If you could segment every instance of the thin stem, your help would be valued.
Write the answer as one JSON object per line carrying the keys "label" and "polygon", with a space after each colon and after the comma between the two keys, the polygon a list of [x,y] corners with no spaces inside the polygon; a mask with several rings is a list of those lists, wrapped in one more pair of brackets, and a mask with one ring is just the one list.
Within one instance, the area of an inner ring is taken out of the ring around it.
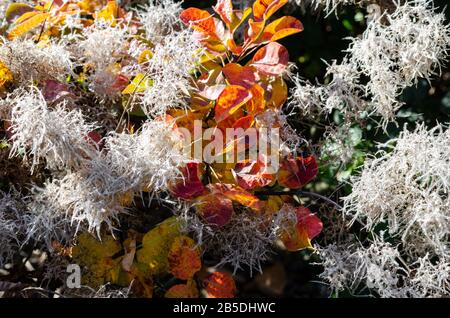
{"label": "thin stem", "polygon": [[339,210],[343,210],[343,207],[334,201],[330,199],[329,198],[319,194],[307,191],[299,190],[292,190],[288,191],[258,191],[254,193],[257,195],[297,195],[311,197],[315,198],[320,199],[334,206]]}
{"label": "thin stem", "polygon": [[[44,31],[46,23],[48,18],[46,18],[43,23],[41,28],[40,31],[38,38],[36,42],[37,43],[39,42]],[[54,0],[52,0],[48,9],[47,12],[51,12],[50,11],[53,6],[54,2]]]}

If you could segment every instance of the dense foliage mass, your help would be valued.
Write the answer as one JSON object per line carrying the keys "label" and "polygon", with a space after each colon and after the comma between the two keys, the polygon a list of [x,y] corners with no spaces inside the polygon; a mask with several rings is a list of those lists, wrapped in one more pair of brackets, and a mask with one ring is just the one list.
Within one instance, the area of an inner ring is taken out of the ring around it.
{"label": "dense foliage mass", "polygon": [[[247,294],[255,286],[271,295],[285,295],[287,276],[301,267],[321,283],[320,296],[355,294],[389,297],[441,297],[450,293],[450,161],[450,136],[444,115],[437,116],[432,128],[414,112],[408,113],[407,91],[443,74],[450,44],[450,26],[431,0],[357,2],[361,33],[345,17],[345,6],[357,4],[350,0],[267,0],[245,1],[218,0],[202,9],[171,0],[126,1],[104,0],[26,0],[0,4],[0,166],[0,292],[7,297],[233,297]],[[300,22],[299,16],[341,14],[352,32],[348,47],[341,56],[323,63],[324,72],[316,73],[308,53],[297,58],[299,38],[313,24]],[[393,130],[408,116],[418,123]]]}

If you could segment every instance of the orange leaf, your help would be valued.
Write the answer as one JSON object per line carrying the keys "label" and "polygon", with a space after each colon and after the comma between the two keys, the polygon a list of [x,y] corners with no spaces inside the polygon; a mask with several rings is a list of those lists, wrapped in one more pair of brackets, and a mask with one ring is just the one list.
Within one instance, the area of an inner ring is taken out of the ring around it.
{"label": "orange leaf", "polygon": [[272,215],[276,213],[280,210],[284,203],[281,197],[282,196],[277,196],[271,195],[265,203],[265,213],[269,215]]}
{"label": "orange leaf", "polygon": [[266,168],[267,166],[262,158],[255,161],[246,160],[241,162],[238,162],[235,167],[232,171],[238,185],[244,189],[248,190],[269,185],[276,177],[272,174],[267,172]]}
{"label": "orange leaf", "polygon": [[303,31],[303,26],[301,22],[295,18],[290,16],[285,16],[274,21],[265,27],[262,37],[262,41],[276,41],[280,39],[299,32]]}
{"label": "orange leaf", "polygon": [[269,75],[280,75],[286,68],[289,60],[289,56],[288,52],[286,48],[280,44],[275,42],[270,42],[270,43],[258,50],[255,54],[252,61],[252,65],[259,71],[264,74]]}
{"label": "orange leaf", "polygon": [[256,0],[254,4],[253,5],[253,11],[254,17],[256,21],[266,20],[289,1],[290,0]]}
{"label": "orange leaf", "polygon": [[265,23],[264,21],[254,21],[253,19],[249,19],[248,25],[249,24],[248,32],[247,37],[248,35],[247,41],[254,42],[259,38],[263,31]]}
{"label": "orange leaf", "polygon": [[297,251],[305,248],[309,248],[312,246],[306,230],[304,227],[293,227],[291,228],[287,228],[283,229],[283,231],[280,235],[280,239],[283,243],[287,251]]}
{"label": "orange leaf", "polygon": [[248,101],[251,99],[252,95],[248,90],[241,86],[232,85],[225,88],[220,95],[217,100],[215,108],[215,118],[217,122],[221,122],[235,112]]}
{"label": "orange leaf", "polygon": [[238,119],[232,126],[233,129],[236,129],[241,128],[245,130],[249,128],[253,125],[254,121],[254,117],[252,115],[248,115]]}
{"label": "orange leaf", "polygon": [[317,174],[318,170],[318,166],[314,157],[315,156],[309,156],[307,157],[299,157],[295,158],[291,157],[286,158],[280,162],[280,168],[278,172],[278,183],[282,186],[292,189],[296,189],[300,188],[312,180]]}
{"label": "orange leaf", "polygon": [[193,277],[194,274],[200,270],[201,266],[200,253],[196,247],[195,242],[190,238],[186,236],[180,236],[175,239],[170,248],[169,252],[168,257],[170,272],[176,277],[183,280],[187,280]]}
{"label": "orange leaf", "polygon": [[190,162],[182,169],[183,180],[179,180],[175,183],[171,184],[169,187],[173,195],[180,198],[188,200],[200,195],[205,189],[205,188],[201,180],[201,176],[200,163]]}
{"label": "orange leaf", "polygon": [[265,99],[264,97],[265,91],[260,85],[256,84],[250,88],[251,95],[252,93],[252,98],[248,104],[247,104],[246,108],[248,112],[255,116],[256,115],[264,111],[265,107]]}
{"label": "orange leaf", "polygon": [[242,66],[236,63],[228,63],[222,70],[224,75],[228,82],[232,85],[236,85],[241,86],[248,89],[252,87],[256,81],[255,71],[254,67]]}
{"label": "orange leaf", "polygon": [[193,280],[189,280],[186,284],[178,284],[173,286],[166,292],[165,297],[168,298],[197,298],[199,297],[199,293],[196,285],[194,281]]}
{"label": "orange leaf", "polygon": [[[300,249],[311,247],[311,240],[317,236],[322,231],[323,225],[320,219],[315,215],[306,207],[301,206],[295,209],[296,217],[297,221],[295,226],[286,228],[281,234],[280,238],[288,251],[296,251]],[[293,208],[289,205],[285,205],[286,208]]]}
{"label": "orange leaf", "polygon": [[219,38],[216,33],[216,24],[214,19],[209,12],[196,8],[188,8],[181,12],[180,17],[181,21],[188,26],[204,35],[211,37],[212,39],[219,40]]}
{"label": "orange leaf", "polygon": [[38,13],[25,20],[21,23],[17,25],[8,33],[7,38],[10,40],[27,32],[34,28],[46,20],[50,15],[50,13]]}
{"label": "orange leaf", "polygon": [[224,272],[214,272],[205,279],[203,283],[209,298],[234,298],[237,290],[233,277],[229,274]]}
{"label": "orange leaf", "polygon": [[234,212],[232,201],[223,194],[218,193],[216,194],[209,194],[198,198],[198,204],[196,205],[196,209],[197,213],[203,217],[208,223],[216,225],[220,227],[226,225],[230,220]]}
{"label": "orange leaf", "polygon": [[31,12],[26,12],[19,17],[14,21],[14,24],[20,24],[24,21],[29,19],[29,18],[33,17],[38,14],[43,12],[39,11],[29,11]]}
{"label": "orange leaf", "polygon": [[244,49],[242,46],[237,45],[234,39],[231,38],[227,40],[227,46],[230,51],[235,55],[239,55],[243,53]]}
{"label": "orange leaf", "polygon": [[210,184],[207,186],[213,194],[218,194],[222,195],[231,200],[251,209],[257,212],[262,208],[262,202],[255,196],[243,189],[239,187],[230,184],[218,183]]}

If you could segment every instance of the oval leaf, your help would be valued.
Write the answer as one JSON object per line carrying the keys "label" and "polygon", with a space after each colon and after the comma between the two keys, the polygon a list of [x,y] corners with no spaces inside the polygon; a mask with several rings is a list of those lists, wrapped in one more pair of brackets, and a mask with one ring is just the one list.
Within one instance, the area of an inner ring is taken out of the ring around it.
{"label": "oval leaf", "polygon": [[152,86],[153,85],[153,81],[146,76],[146,75],[142,73],[138,73],[134,78],[130,84],[122,91],[122,94],[125,95],[144,92],[147,88]]}
{"label": "oval leaf", "polygon": [[[307,208],[302,206],[295,209],[296,217],[296,223],[292,226],[288,226],[284,228],[280,235],[281,240],[288,251],[296,251],[302,249],[311,247],[311,240],[317,236],[322,231],[323,225],[320,219]],[[282,209],[293,209],[293,207],[289,205],[285,205]]]}
{"label": "oval leaf", "polygon": [[26,13],[34,10],[34,8],[24,3],[10,3],[5,12],[5,18],[8,23],[10,23],[17,17],[21,16]]}
{"label": "oval leaf", "polygon": [[180,17],[181,21],[186,25],[199,32],[204,35],[208,36],[214,39],[218,40],[219,38],[216,33],[216,25],[214,19],[209,12],[196,8],[188,8],[181,12]]}
{"label": "oval leaf", "polygon": [[256,0],[254,4],[253,5],[253,11],[254,17],[256,21],[266,20],[270,18],[273,14],[288,2],[290,0]]}
{"label": "oval leaf", "polygon": [[267,166],[262,159],[259,159],[255,161],[245,160],[247,161],[238,162],[235,167],[232,171],[238,185],[243,188],[247,190],[266,186],[273,182],[276,177],[272,174],[267,172]]}
{"label": "oval leaf", "polygon": [[169,187],[172,193],[177,197],[188,200],[200,195],[205,189],[204,185],[201,181],[201,176],[200,163],[190,162],[182,170],[183,179],[178,181],[174,184]]}
{"label": "oval leaf", "polygon": [[206,222],[216,225],[220,227],[226,225],[230,220],[234,212],[233,205],[231,200],[225,196],[221,194],[209,194],[199,198],[198,204],[196,205],[196,209],[197,213],[204,218]]}
{"label": "oval leaf", "polygon": [[251,94],[248,90],[241,86],[232,85],[225,88],[219,96],[216,103],[215,110],[215,118],[217,122],[221,122],[238,110],[242,106],[252,98]]}
{"label": "oval leaf", "polygon": [[195,283],[193,280],[189,280],[186,284],[178,284],[173,286],[166,292],[165,297],[168,298],[198,298],[199,296],[199,292]]}
{"label": "oval leaf", "polygon": [[39,13],[27,19],[18,25],[17,25],[8,33],[7,37],[10,41],[11,40],[29,31],[39,25],[47,19],[50,15],[50,13]]}
{"label": "oval leaf", "polygon": [[234,298],[236,293],[236,287],[235,282],[233,278],[230,274],[223,272],[214,272],[205,279],[203,283],[209,298]]}
{"label": "oval leaf", "polygon": [[285,159],[280,162],[280,168],[278,174],[278,183],[282,186],[292,189],[298,189],[300,188],[312,180],[317,174],[318,170],[318,166],[314,156],[310,156],[306,157],[299,157],[295,158],[291,157]]}
{"label": "oval leaf", "polygon": [[232,85],[236,85],[241,86],[248,89],[254,85],[256,81],[256,77],[254,68],[246,66],[242,66],[236,63],[228,63],[222,70],[223,73],[228,82]]}
{"label": "oval leaf", "polygon": [[280,44],[275,42],[270,42],[270,43],[258,50],[254,56],[251,65],[255,67],[257,70],[266,75],[271,75],[276,76],[281,74],[286,68],[289,60],[289,56],[288,52],[286,48]]}
{"label": "oval leaf", "polygon": [[232,23],[234,14],[233,13],[233,5],[231,0],[218,0],[216,5],[214,6],[213,7],[214,11],[218,13],[223,21],[229,26]]}
{"label": "oval leaf", "polygon": [[170,272],[176,277],[183,280],[187,280],[193,277],[194,274],[200,270],[201,266],[200,252],[196,247],[195,242],[190,238],[186,236],[180,236],[175,239],[170,248],[168,257]]}
{"label": "oval leaf", "polygon": [[303,26],[301,22],[297,19],[293,17],[289,16],[285,16],[274,21],[265,27],[262,37],[262,41],[276,41],[283,38],[296,33],[303,31]]}
{"label": "oval leaf", "polygon": [[168,260],[168,253],[171,245],[175,238],[181,235],[180,227],[175,216],[167,219],[145,234],[142,240],[142,248],[136,252],[138,262],[143,263],[149,266],[149,269],[152,274],[159,274],[167,271],[169,267]]}

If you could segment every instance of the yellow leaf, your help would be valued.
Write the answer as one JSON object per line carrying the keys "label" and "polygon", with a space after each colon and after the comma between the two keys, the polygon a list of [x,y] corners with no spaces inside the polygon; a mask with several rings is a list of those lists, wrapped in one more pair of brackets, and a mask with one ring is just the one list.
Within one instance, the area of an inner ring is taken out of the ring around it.
{"label": "yellow leaf", "polygon": [[171,217],[161,223],[144,235],[142,242],[142,248],[136,252],[138,262],[143,263],[148,265],[152,274],[159,274],[168,271],[169,267],[168,258],[168,254],[171,246],[176,237],[181,236],[179,225],[175,217]]}
{"label": "yellow leaf", "polygon": [[286,102],[288,94],[288,89],[286,84],[281,76],[279,76],[269,86],[271,94],[270,99],[267,103],[268,106],[271,107],[275,108],[279,108]]}
{"label": "yellow leaf", "polygon": [[82,283],[94,287],[94,288],[114,279],[117,274],[115,270],[116,268],[120,267],[120,259],[113,260],[112,256],[119,252],[122,248],[120,243],[111,236],[104,236],[101,242],[88,233],[84,233],[78,236],[78,244],[72,248],[72,256],[76,263],[81,265],[87,270],[82,276]]}
{"label": "yellow leaf", "polygon": [[25,12],[26,13],[34,10],[34,8],[26,4],[22,3],[10,3],[5,12],[5,18],[7,22],[9,22],[13,21],[16,16],[23,16]]}
{"label": "yellow leaf", "polygon": [[39,13],[27,19],[21,23],[17,25],[8,33],[7,38],[10,40],[14,39],[14,38],[23,34],[29,31],[43,22],[50,16],[50,13]]}
{"label": "yellow leaf", "polygon": [[147,88],[153,85],[153,81],[148,78],[147,79],[145,74],[141,73],[138,73],[132,81],[122,92],[123,95],[131,94],[136,93],[140,93],[144,92]]}
{"label": "yellow leaf", "polygon": [[145,50],[139,55],[138,59],[138,63],[140,64],[149,62],[152,58],[153,57],[153,53],[149,50],[147,50],[149,49]]}
{"label": "yellow leaf", "polygon": [[112,1],[108,1],[107,5],[101,10],[98,13],[94,14],[94,19],[98,20],[102,19],[106,21],[112,22],[113,27],[115,23],[115,20],[121,16],[122,15],[122,11],[120,7],[118,7],[117,2],[114,0],[110,0]]}
{"label": "yellow leaf", "polygon": [[252,8],[247,8],[240,12],[236,12],[233,17],[233,20],[231,24],[231,31],[234,32],[246,19],[252,12]]}
{"label": "yellow leaf", "polygon": [[5,84],[13,80],[13,76],[12,72],[9,69],[4,63],[0,61],[0,91],[3,89]]}
{"label": "yellow leaf", "polygon": [[33,11],[31,12],[27,12],[23,14],[13,22],[17,25],[28,19],[38,14],[43,13],[39,11]]}

